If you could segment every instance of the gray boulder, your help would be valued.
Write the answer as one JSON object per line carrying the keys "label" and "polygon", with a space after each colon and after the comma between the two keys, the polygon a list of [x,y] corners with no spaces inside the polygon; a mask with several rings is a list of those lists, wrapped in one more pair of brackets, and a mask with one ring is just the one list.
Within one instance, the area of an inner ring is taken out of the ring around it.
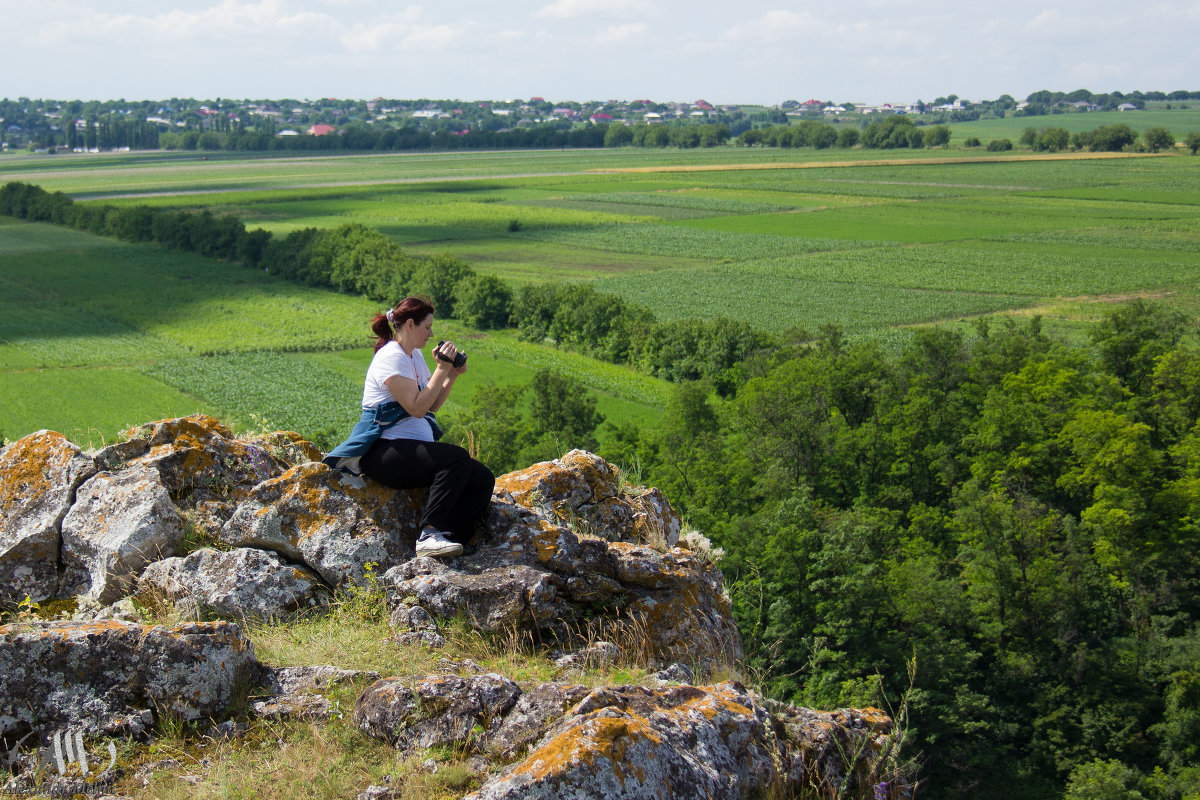
{"label": "gray boulder", "polygon": [[199,612],[237,620],[248,619],[270,620],[288,616],[299,611],[327,606],[332,594],[318,576],[306,568],[289,562],[276,553],[253,548],[239,548],[227,551],[203,548],[183,557],[168,558],[149,565],[141,575],[142,587],[155,589],[165,598],[177,602],[182,600],[195,607]]}
{"label": "gray boulder", "polygon": [[498,477],[496,487],[498,493],[515,503],[531,510],[541,518],[554,524],[573,523],[585,528],[590,534],[607,540],[646,543],[663,548],[675,547],[681,531],[681,520],[658,489],[620,488],[617,469],[597,455],[581,450],[572,450],[559,459],[541,463]]}
{"label": "gray boulder", "polygon": [[320,666],[264,667],[262,682],[265,689],[275,695],[293,695],[325,691],[336,685],[346,684],[362,678],[378,681],[382,676],[374,672],[344,669],[327,665]]}
{"label": "gray boulder", "polygon": [[12,609],[27,596],[34,602],[56,597],[58,588],[58,567],[62,521],[74,500],[77,487],[98,470],[94,461],[59,433],[42,430],[22,438],[0,452],[0,609]]}
{"label": "gray boulder", "polygon": [[452,745],[462,751],[464,755],[482,750],[491,734],[499,728],[504,716],[513,706],[521,694],[520,688],[511,680],[493,673],[464,677],[453,674],[428,675],[411,685],[403,678],[389,678],[377,681],[360,695],[356,703],[354,723],[364,733],[391,743],[398,749]]}
{"label": "gray boulder", "polygon": [[272,550],[293,561],[302,562],[318,573],[326,584],[335,587],[349,583],[365,585],[368,564],[373,564],[380,572],[415,557],[414,546],[425,492],[401,492],[334,470],[319,462],[296,465],[277,477],[255,485],[217,535],[220,540],[234,547],[250,547]]}
{"label": "gray boulder", "polygon": [[0,626],[0,736],[19,738],[32,730],[42,734],[66,728],[92,734],[142,735],[152,726],[155,714],[174,714],[185,720],[221,716],[257,682],[259,669],[252,646],[235,623],[188,623],[169,628],[109,620],[89,623],[45,622]]}
{"label": "gray boulder", "polygon": [[118,473],[102,472],[92,477],[79,488],[76,501],[62,522],[62,557],[64,572],[59,594],[85,594],[103,604],[112,603],[128,594],[137,576],[147,564],[173,555],[183,537],[183,524],[156,470],[141,465]]}

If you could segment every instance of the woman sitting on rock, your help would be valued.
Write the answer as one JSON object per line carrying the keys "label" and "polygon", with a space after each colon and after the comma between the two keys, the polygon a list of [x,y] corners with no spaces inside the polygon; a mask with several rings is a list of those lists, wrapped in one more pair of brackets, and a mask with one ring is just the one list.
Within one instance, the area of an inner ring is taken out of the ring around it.
{"label": "woman sitting on rock", "polygon": [[378,338],[373,359],[367,371],[362,402],[363,413],[350,438],[332,451],[323,461],[331,466],[355,474],[360,472],[385,485],[397,489],[429,487],[416,548],[417,556],[454,556],[460,554],[489,507],[495,476],[461,447],[436,441],[442,435],[433,414],[443,405],[457,378],[467,371],[465,358],[449,340],[433,349],[436,365],[431,375],[421,351],[432,335],[434,308],[426,298],[408,297],[390,310],[373,318],[371,328]]}

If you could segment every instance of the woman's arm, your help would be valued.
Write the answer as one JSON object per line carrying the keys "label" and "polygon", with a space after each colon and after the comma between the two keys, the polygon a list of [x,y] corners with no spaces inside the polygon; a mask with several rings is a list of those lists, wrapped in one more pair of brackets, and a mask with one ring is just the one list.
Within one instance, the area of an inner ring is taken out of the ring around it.
{"label": "woman's arm", "polygon": [[[435,349],[435,358],[438,362],[438,369],[444,368],[449,371],[450,377],[429,409],[435,412],[439,410],[448,397],[450,392],[457,377],[464,373],[467,369],[465,361],[462,367],[453,367],[452,362],[459,352],[452,342],[447,341]],[[438,359],[436,349],[444,352],[449,361]]]}
{"label": "woman's arm", "polygon": [[431,410],[436,410],[444,400],[454,380],[453,368],[439,364],[424,388],[419,388],[417,382],[413,379],[394,374],[383,382],[394,398],[411,417],[422,417]]}
{"label": "woman's arm", "polygon": [[434,412],[438,411],[447,399],[455,381],[459,375],[466,371],[466,364],[460,369],[451,368],[451,373],[449,379],[445,384],[442,390],[429,409]]}

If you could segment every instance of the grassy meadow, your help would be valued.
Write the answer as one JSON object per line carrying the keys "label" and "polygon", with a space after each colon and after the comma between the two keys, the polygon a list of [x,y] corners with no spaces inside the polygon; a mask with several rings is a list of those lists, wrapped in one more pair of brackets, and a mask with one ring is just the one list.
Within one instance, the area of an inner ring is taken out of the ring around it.
{"label": "grassy meadow", "polygon": [[1200,102],[1184,101],[1172,104],[1173,108],[1149,107],[1144,110],[1132,112],[1109,111],[1064,113],[1035,116],[985,120],[967,123],[952,123],[951,144],[960,144],[970,137],[979,138],[984,144],[993,139],[1007,138],[1015,143],[1025,128],[1061,127],[1072,133],[1094,130],[1098,127],[1124,123],[1139,133],[1151,127],[1162,127],[1171,132],[1180,143],[1189,132],[1200,130]]}
{"label": "grassy meadow", "polygon": [[[0,157],[0,183],[20,179],[91,202],[212,209],[281,235],[300,228],[362,222],[417,253],[450,252],[514,285],[551,280],[587,281],[651,309],[660,319],[738,317],[767,332],[835,322],[851,335],[900,340],[910,326],[968,320],[992,314],[1043,314],[1050,326],[1070,335],[1098,316],[1101,305],[1131,296],[1158,296],[1192,312],[1200,311],[1200,160],[1183,155],[1033,159],[1020,151],[999,156],[965,151],[817,151],[727,147],[696,151],[622,150],[280,157],[159,154]],[[302,287],[232,265],[48,226],[0,220],[0,433],[11,439],[47,426],[86,444],[98,444],[128,424],[168,415],[207,410],[242,428],[283,427],[333,440],[352,423],[370,350],[366,323],[375,306],[363,299]],[[549,365],[578,377],[596,391],[606,416],[653,423],[669,389],[663,382],[540,344],[519,342],[512,332],[482,334],[439,319],[439,331],[463,340],[472,355],[471,371],[454,399],[460,409],[490,383],[526,382],[536,368]],[[1001,121],[1026,127],[1080,117],[1097,126],[1102,113]],[[992,136],[955,124],[954,137]]]}

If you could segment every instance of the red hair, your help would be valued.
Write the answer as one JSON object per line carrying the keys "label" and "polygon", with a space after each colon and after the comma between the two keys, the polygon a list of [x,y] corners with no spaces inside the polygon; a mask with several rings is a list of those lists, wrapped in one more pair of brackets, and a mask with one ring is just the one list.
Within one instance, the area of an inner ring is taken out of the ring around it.
{"label": "red hair", "polygon": [[390,322],[387,313],[376,314],[372,319],[371,330],[378,337],[374,347],[375,353],[394,338],[396,331],[403,327],[406,321],[413,320],[414,324],[419,324],[428,316],[434,313],[435,309],[430,299],[424,296],[410,296],[403,300],[390,310],[391,316]]}

